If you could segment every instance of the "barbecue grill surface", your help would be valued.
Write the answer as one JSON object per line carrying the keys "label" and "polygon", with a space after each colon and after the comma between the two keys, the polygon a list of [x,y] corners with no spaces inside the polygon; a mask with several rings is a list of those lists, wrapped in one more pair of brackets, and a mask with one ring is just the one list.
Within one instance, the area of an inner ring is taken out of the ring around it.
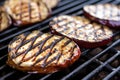
{"label": "barbecue grill surface", "polygon": [[[69,80],[67,79],[74,80],[114,80],[120,80],[120,30],[114,30],[113,28],[114,33],[114,37],[112,41],[112,42],[105,46],[96,48],[90,49],[81,48],[82,54],[82,55],[79,60],[74,63],[73,65],[66,69],[62,71],[50,74],[44,75],[46,74],[36,74],[28,73],[16,70],[6,65],[7,55],[7,47],[9,42],[16,36],[22,33],[27,31],[31,31],[37,29],[39,29],[44,32],[49,32],[50,30],[48,25],[50,20],[54,17],[61,14],[72,15],[83,15],[83,11],[82,9],[84,5],[94,4],[103,3],[110,3],[118,5],[120,2],[119,0],[61,0],[57,7],[53,9],[52,16],[42,22],[34,24],[34,25],[23,28],[19,28],[15,26],[12,26],[8,29],[2,32],[0,32],[0,80]],[[2,0],[0,3],[2,4],[3,2]]]}

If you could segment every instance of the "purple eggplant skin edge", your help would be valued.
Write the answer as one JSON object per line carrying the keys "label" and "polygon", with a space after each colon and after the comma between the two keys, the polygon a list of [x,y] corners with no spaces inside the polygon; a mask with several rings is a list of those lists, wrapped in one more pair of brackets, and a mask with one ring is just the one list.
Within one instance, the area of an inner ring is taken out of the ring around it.
{"label": "purple eggplant skin edge", "polygon": [[91,15],[87,12],[84,10],[83,9],[84,15],[85,16],[89,19],[96,22],[104,25],[114,29],[120,29],[120,20],[118,21],[112,20],[102,19],[95,17]]}

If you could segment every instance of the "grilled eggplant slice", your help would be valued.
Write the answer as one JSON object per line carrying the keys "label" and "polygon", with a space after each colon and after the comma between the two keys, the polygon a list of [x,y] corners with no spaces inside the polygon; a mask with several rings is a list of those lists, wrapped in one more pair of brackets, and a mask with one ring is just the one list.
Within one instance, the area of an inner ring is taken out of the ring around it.
{"label": "grilled eggplant slice", "polygon": [[113,33],[107,26],[103,26],[103,25],[92,22],[84,17],[73,16],[61,15],[62,16],[55,17],[50,23],[50,25],[52,33],[63,35],[68,37],[72,39],[77,43],[78,43],[80,47],[91,48],[97,47],[105,45],[111,41]]}
{"label": "grilled eggplant slice", "polygon": [[0,8],[0,32],[8,28],[8,26],[9,28],[12,22],[10,17],[1,6]]}
{"label": "grilled eggplant slice", "polygon": [[84,6],[83,11],[84,9],[84,15],[90,19],[97,22],[110,27],[113,28],[117,28],[118,29],[119,28],[120,30],[120,6],[119,6],[112,4],[97,4],[95,5],[90,5]]}
{"label": "grilled eggplant slice", "polygon": [[42,21],[47,18],[50,14],[51,10],[46,6],[46,4],[41,1],[31,0],[9,0],[5,2],[5,6],[6,10],[11,16],[13,19],[15,25],[20,26],[28,25],[38,22]]}
{"label": "grilled eggplant slice", "polygon": [[69,38],[62,36],[55,35],[48,33],[41,33],[41,32],[37,30],[30,33],[25,33],[18,36],[11,41],[8,47],[8,53],[9,51],[8,57],[7,64],[14,68],[24,71],[36,73],[45,73],[45,74],[49,73],[53,73],[65,68],[66,68],[72,64],[79,58],[81,53],[79,48],[76,43],[69,39]]}

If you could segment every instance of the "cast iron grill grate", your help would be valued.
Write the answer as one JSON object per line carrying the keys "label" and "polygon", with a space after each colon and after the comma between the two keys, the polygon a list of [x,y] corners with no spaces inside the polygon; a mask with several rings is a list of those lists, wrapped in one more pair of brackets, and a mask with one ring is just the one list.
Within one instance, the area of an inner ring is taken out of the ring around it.
{"label": "cast iron grill grate", "polygon": [[[12,27],[0,33],[0,80],[69,80],[67,79],[74,80],[96,80],[120,80],[120,31],[118,30],[114,30],[114,37],[113,41],[109,44],[105,46],[92,49],[86,49],[82,48],[82,55],[78,61],[77,61],[71,66],[69,68],[59,72],[51,74],[44,75],[40,74],[35,74],[27,73],[15,70],[6,65],[7,55],[7,46],[10,40],[17,35],[18,35],[24,32],[29,31],[36,29],[39,29],[44,32],[48,32],[49,31],[49,27],[48,24],[51,19],[56,16],[60,14],[75,15],[83,15],[82,7],[85,5],[91,4],[106,3],[120,4],[120,1],[118,0],[61,0],[59,4],[56,8],[54,8],[52,13],[52,17],[49,18],[40,23],[35,24],[31,26],[29,26],[25,28],[17,28],[16,26],[12,26]],[[3,3],[2,1],[1,3]]]}

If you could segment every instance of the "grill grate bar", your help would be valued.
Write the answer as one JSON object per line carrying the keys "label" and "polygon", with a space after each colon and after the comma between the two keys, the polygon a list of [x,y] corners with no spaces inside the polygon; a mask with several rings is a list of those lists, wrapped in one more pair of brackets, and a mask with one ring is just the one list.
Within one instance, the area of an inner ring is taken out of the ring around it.
{"label": "grill grate bar", "polygon": [[1,60],[7,56],[7,54],[3,55],[5,56],[0,57],[0,61]]}
{"label": "grill grate bar", "polygon": [[0,51],[6,48],[7,48],[8,45],[3,45],[5,46],[0,47]]}
{"label": "grill grate bar", "polygon": [[[107,64],[103,67],[105,67],[109,70],[112,71],[116,69],[114,68],[108,64]],[[101,62],[97,59],[94,61],[102,65],[103,64],[105,63]],[[120,74],[120,72],[117,73]]]}
{"label": "grill grate bar", "polygon": [[1,66],[0,69],[1,70],[7,66],[5,64]]}
{"label": "grill grate bar", "polygon": [[120,2],[119,0],[115,0],[115,1],[111,3],[113,4],[119,4]]}
{"label": "grill grate bar", "polygon": [[[114,69],[111,65],[107,64],[104,66],[111,71],[115,70],[115,67]],[[103,64],[105,63],[99,60],[100,59],[95,59],[95,63],[96,62],[102,65]],[[116,51],[113,47],[112,49],[114,49]],[[117,73],[120,74],[120,72]],[[116,53],[118,52],[113,52]]]}
{"label": "grill grate bar", "polygon": [[16,27],[9,29],[1,33],[0,32],[0,36],[2,36],[11,32],[16,30],[18,28]]}
{"label": "grill grate bar", "polygon": [[73,8],[72,6],[72,9],[67,10],[59,14],[67,14],[73,12],[77,10],[77,11],[82,9],[83,6],[86,5],[95,3],[99,1],[100,0],[96,1],[98,0],[94,0],[90,1],[83,3],[82,4],[75,7]]}
{"label": "grill grate bar", "polygon": [[113,76],[120,70],[120,66],[117,68],[104,78],[103,80],[108,80]]}
{"label": "grill grate bar", "polygon": [[[74,6],[78,5],[84,2],[85,4],[85,1],[80,0],[82,1],[74,0],[76,1],[72,2],[73,3],[66,6],[62,6],[59,10],[53,12],[52,15],[57,14],[60,12],[62,12],[64,10],[66,10],[72,7],[72,10]],[[95,2],[94,0],[93,2]],[[71,12],[70,10],[69,12]],[[78,7],[79,6],[77,6],[77,7]],[[60,14],[61,14],[62,13],[60,13]]]}
{"label": "grill grate bar", "polygon": [[20,78],[19,80],[24,80],[32,75],[30,74],[29,74],[25,75],[25,76]]}
{"label": "grill grate bar", "polygon": [[84,51],[83,50],[82,55],[85,55],[91,50],[93,49],[88,49]]}
{"label": "grill grate bar", "polygon": [[0,78],[0,80],[6,80],[4,79],[11,75],[15,73],[15,71],[13,71],[9,73]]}
{"label": "grill grate bar", "polygon": [[119,54],[120,56],[120,52],[117,52],[114,56],[109,59],[104,63],[97,68],[91,72],[81,80],[87,80],[91,78],[92,76],[98,72],[110,62],[114,60]]}
{"label": "grill grate bar", "polygon": [[71,2],[75,1],[73,0],[67,0],[63,2],[60,2],[57,7],[61,7],[70,3]]}
{"label": "grill grate bar", "polygon": [[109,50],[117,44],[120,43],[120,40],[116,40],[118,41],[115,41],[112,45],[108,47],[104,50],[98,54],[94,57],[84,63],[77,68],[73,71],[67,75],[62,78],[62,80],[65,80],[70,78],[74,76],[72,75],[75,75],[83,68],[89,64],[98,57],[100,56]]}
{"label": "grill grate bar", "polygon": [[45,76],[40,79],[40,80],[44,80],[51,76],[53,74],[49,74]]}
{"label": "grill grate bar", "polygon": [[120,31],[116,32],[113,34],[113,38],[114,37],[120,34]]}

